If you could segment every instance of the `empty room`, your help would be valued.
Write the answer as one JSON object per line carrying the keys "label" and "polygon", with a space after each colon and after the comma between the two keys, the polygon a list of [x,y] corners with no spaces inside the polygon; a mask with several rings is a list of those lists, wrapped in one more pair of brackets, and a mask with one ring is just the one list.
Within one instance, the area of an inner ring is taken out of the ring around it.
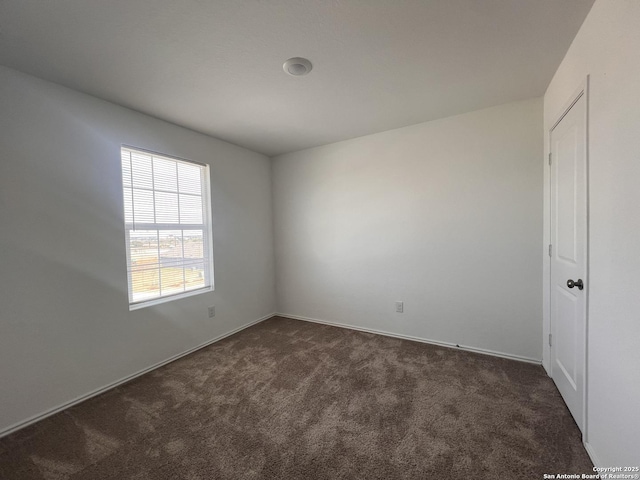
{"label": "empty room", "polygon": [[0,480],[319,479],[640,479],[640,4],[639,0],[4,0],[0,2]]}

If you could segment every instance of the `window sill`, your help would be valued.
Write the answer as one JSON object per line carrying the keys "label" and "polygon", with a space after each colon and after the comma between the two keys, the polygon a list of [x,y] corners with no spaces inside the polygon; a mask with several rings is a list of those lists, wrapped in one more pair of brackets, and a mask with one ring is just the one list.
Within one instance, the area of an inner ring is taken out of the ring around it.
{"label": "window sill", "polygon": [[132,311],[165,303],[205,293],[209,293],[214,291],[214,285],[208,287],[192,290],[185,292],[173,295],[157,298],[152,299],[129,304],[129,310]]}

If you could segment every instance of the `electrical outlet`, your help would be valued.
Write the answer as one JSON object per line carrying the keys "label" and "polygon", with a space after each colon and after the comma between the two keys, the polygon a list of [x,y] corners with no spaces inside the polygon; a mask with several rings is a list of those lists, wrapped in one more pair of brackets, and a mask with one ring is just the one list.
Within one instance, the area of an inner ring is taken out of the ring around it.
{"label": "electrical outlet", "polygon": [[209,318],[211,318],[215,317],[215,306],[209,306],[208,309],[208,314]]}
{"label": "electrical outlet", "polygon": [[403,302],[401,301],[397,301],[395,304],[396,308],[396,312],[399,313],[403,313]]}

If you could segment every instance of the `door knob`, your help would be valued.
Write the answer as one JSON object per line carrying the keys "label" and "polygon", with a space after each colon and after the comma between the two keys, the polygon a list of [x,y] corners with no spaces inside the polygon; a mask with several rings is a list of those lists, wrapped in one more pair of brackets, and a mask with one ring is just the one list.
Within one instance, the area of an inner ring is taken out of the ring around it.
{"label": "door knob", "polygon": [[583,290],[584,286],[582,279],[578,279],[578,280],[574,282],[573,280],[569,279],[567,282],[567,287],[571,289],[575,287],[574,286],[578,288],[579,290]]}

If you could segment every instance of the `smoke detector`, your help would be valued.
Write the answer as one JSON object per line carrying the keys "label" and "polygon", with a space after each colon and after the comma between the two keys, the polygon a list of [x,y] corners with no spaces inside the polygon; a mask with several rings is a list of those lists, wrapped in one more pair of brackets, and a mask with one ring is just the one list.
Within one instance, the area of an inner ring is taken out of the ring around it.
{"label": "smoke detector", "polygon": [[283,70],[288,74],[294,76],[303,76],[307,74],[312,70],[312,66],[311,62],[307,59],[299,57],[295,57],[287,60],[283,65]]}

